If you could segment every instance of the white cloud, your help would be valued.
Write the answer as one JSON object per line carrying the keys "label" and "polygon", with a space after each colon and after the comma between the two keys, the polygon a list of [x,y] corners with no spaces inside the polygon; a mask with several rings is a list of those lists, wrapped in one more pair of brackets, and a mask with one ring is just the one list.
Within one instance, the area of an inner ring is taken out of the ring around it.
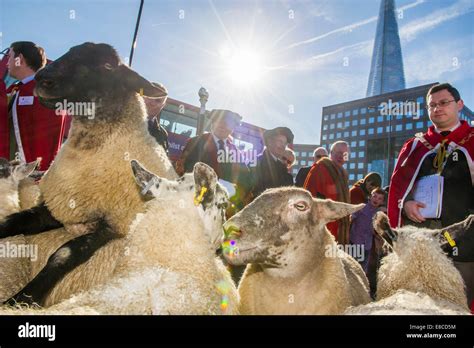
{"label": "white cloud", "polygon": [[413,40],[421,33],[431,30],[445,22],[453,19],[473,11],[474,9],[474,2],[471,0],[460,0],[452,5],[435,11],[424,17],[411,22],[400,28],[400,38],[404,41],[408,42]]}

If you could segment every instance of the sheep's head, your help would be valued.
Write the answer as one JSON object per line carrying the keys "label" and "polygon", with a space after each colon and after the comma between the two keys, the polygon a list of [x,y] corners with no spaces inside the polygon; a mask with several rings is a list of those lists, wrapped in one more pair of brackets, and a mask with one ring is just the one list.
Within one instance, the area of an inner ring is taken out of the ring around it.
{"label": "sheep's head", "polygon": [[213,169],[204,163],[199,162],[195,164],[193,173],[187,173],[175,181],[159,177],[148,171],[136,160],[132,160],[131,165],[134,177],[141,190],[141,194],[150,199],[156,199],[163,200],[176,207],[177,214],[177,218],[179,218],[180,211],[184,211],[193,206],[197,209],[203,222],[207,236],[216,250],[220,245],[222,234],[222,226],[225,221],[225,210],[228,204],[228,196],[226,191],[218,182],[217,176]]}
{"label": "sheep's head", "polygon": [[16,190],[20,181],[31,175],[38,166],[39,166],[40,160],[38,160],[28,163],[10,162],[4,158],[0,158],[0,182],[5,189],[8,189],[4,186],[7,186],[8,188]]}
{"label": "sheep's head", "polygon": [[294,255],[301,256],[310,244],[323,248],[322,243],[329,233],[325,227],[327,223],[341,218],[361,209],[363,205],[354,205],[328,200],[314,199],[308,191],[297,188],[279,188],[277,189],[269,189],[224,224],[226,238],[223,244],[224,257],[232,264],[237,265],[249,263],[256,263],[270,267],[283,268],[296,261]]}
{"label": "sheep's head", "polygon": [[[373,224],[376,233],[384,239],[386,253],[379,271],[377,297],[384,298],[400,288],[416,292],[423,292],[431,296],[448,300],[465,305],[464,285],[461,276],[443,250],[447,243],[453,255],[457,254],[461,257],[472,259],[473,253],[472,241],[474,232],[474,215],[470,216],[463,222],[438,230],[408,226],[393,230],[391,229],[386,215],[380,212],[375,216]],[[449,240],[454,247],[449,246]]]}
{"label": "sheep's head", "polygon": [[[116,50],[108,44],[97,44],[89,42],[73,47],[65,54],[36,73],[35,78],[37,82],[35,92],[38,96],[40,102],[47,107],[56,108],[58,103],[68,102],[76,103],[93,102],[98,104],[95,110],[102,105],[108,106],[126,101],[128,96],[138,93],[145,96],[166,99],[167,91],[163,86],[149,82],[122,62]],[[76,117],[85,115],[72,115]]]}

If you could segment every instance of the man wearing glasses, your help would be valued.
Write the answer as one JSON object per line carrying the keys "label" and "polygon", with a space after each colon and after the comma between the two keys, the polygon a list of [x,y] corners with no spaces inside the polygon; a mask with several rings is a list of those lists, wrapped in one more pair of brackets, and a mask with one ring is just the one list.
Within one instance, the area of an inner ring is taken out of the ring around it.
{"label": "man wearing glasses", "polygon": [[[463,220],[474,213],[474,129],[465,120],[460,120],[458,114],[463,108],[464,104],[457,89],[447,83],[434,85],[428,92],[426,99],[429,117],[433,124],[426,133],[417,135],[405,143],[401,151],[391,179],[388,204],[388,213],[392,227],[398,227],[404,224],[408,224],[430,228],[441,228]],[[441,207],[436,216],[426,213],[427,204],[415,199],[415,189],[422,178],[424,182],[433,179],[440,184],[431,192],[425,192],[430,194],[441,202]],[[454,262],[465,280],[469,302],[474,299],[474,263],[460,262]]]}

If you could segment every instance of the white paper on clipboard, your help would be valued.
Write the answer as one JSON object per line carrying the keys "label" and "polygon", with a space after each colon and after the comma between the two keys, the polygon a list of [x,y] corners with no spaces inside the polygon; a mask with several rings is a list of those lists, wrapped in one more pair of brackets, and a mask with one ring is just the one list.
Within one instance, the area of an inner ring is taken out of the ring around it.
{"label": "white paper on clipboard", "polygon": [[425,218],[438,218],[441,216],[442,204],[443,193],[444,187],[444,178],[440,175],[436,174],[434,175],[424,176],[417,181],[414,188],[413,193],[413,198],[414,200],[425,204],[426,208],[420,208],[421,215]]}

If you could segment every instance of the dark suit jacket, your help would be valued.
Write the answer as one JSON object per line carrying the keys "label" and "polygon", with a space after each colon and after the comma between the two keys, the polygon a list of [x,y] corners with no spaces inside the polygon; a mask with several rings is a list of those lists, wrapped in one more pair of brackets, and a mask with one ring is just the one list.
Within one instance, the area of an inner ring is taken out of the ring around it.
{"label": "dark suit jacket", "polygon": [[269,151],[266,148],[263,153],[258,157],[256,166],[254,171],[256,183],[253,192],[255,198],[261,193],[268,188],[272,188],[286,186],[291,186],[294,184],[292,175],[288,173],[286,166],[282,162],[274,160]]}
{"label": "dark suit jacket", "polygon": [[296,176],[295,181],[295,186],[299,187],[303,187],[307,176],[311,168],[311,166],[307,166],[309,167],[304,167],[300,168]]}
{"label": "dark suit jacket", "polygon": [[[183,151],[181,158],[185,172],[192,172],[195,163],[202,162],[213,168],[219,178],[236,184],[245,191],[249,191],[251,186],[250,176],[250,172],[248,168],[245,164],[236,162],[232,163],[225,163],[218,161],[217,150],[217,146],[211,133],[205,133],[205,134],[191,138],[186,145]],[[232,142],[228,139],[226,142],[229,151],[240,152]]]}

